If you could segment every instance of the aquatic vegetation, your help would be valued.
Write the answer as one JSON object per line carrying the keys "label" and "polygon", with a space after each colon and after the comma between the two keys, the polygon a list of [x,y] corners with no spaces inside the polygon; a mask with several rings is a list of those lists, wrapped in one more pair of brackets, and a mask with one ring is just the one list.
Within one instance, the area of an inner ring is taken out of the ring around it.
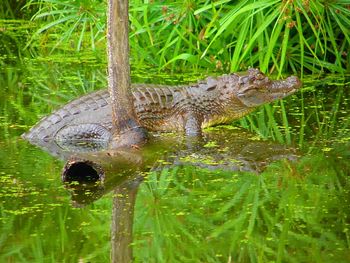
{"label": "aquatic vegetation", "polygon": [[38,149],[27,149],[23,141],[6,144],[1,141],[0,146],[5,150],[0,153],[0,180],[2,187],[0,191],[0,262],[12,261],[17,262],[60,262],[70,260],[78,261],[82,257],[87,259],[93,258],[100,262],[106,262],[108,258],[109,245],[108,241],[109,229],[98,222],[104,221],[109,222],[109,215],[110,203],[106,202],[92,206],[88,209],[80,209],[72,206],[71,201],[67,193],[57,176],[61,169],[61,163],[48,155],[44,154]]}
{"label": "aquatic vegetation", "polygon": [[[161,171],[148,173],[138,192],[134,221],[134,237],[132,245],[136,262],[185,262],[191,261],[220,262],[249,262],[253,261],[302,262],[328,261],[347,262],[349,254],[349,179],[350,167],[347,159],[343,161],[331,151],[302,157],[298,162],[293,162],[282,160],[271,165],[259,176],[250,173],[236,172],[211,171],[191,166],[168,168]],[[69,195],[58,179],[63,164],[38,149],[27,147],[25,141],[1,143],[2,151],[0,155],[0,181],[3,186],[0,191],[0,262],[11,260],[17,262],[33,261],[38,262],[75,260],[109,262],[111,213],[113,193],[84,207],[73,207]]]}
{"label": "aquatic vegetation", "polygon": [[[105,10],[106,6],[104,1],[65,1],[46,0],[42,1],[28,1],[27,7],[37,6],[38,12],[33,17],[33,19],[44,19],[47,23],[35,31],[29,42],[30,43],[42,33],[46,33],[47,30],[53,28],[56,32],[49,37],[45,37],[50,43],[39,43],[42,45],[48,46],[53,50],[63,42],[69,46],[73,46],[76,51],[80,51],[85,43],[89,44],[90,49],[94,50],[101,40],[104,40],[105,28]],[[51,44],[54,45],[50,47]]]}
{"label": "aquatic vegetation", "polygon": [[[226,0],[212,2],[197,0],[154,2],[130,0],[130,26],[131,64],[136,65],[148,65],[157,67],[159,70],[168,69],[172,70],[187,69],[195,70],[208,68],[212,71],[237,71],[244,70],[249,66],[260,67],[263,72],[277,72],[279,76],[284,72],[300,72],[319,74],[323,72],[332,72],[345,73],[349,68],[350,35],[348,31],[350,24],[350,13],[348,0],[330,1],[308,1],[266,0],[257,2],[252,0],[234,2]],[[32,20],[39,22],[37,28],[29,43],[34,47],[47,48],[53,51],[58,47],[62,52],[72,48],[79,52],[84,49],[105,51],[105,6],[99,1],[66,1],[41,0],[28,2],[27,7],[33,8],[33,4],[38,9]]]}
{"label": "aquatic vegetation", "polygon": [[[298,164],[284,161],[275,164],[259,176],[245,173],[236,173],[214,172],[192,167],[185,167],[150,174],[140,188],[136,210],[134,250],[137,262],[188,262],[192,261],[215,262],[314,262],[318,261],[329,262],[337,260],[346,263],[349,259],[349,209],[348,205],[349,183],[349,165],[341,172],[335,167],[338,165],[321,154],[303,158]],[[342,200],[348,200],[341,205]]]}

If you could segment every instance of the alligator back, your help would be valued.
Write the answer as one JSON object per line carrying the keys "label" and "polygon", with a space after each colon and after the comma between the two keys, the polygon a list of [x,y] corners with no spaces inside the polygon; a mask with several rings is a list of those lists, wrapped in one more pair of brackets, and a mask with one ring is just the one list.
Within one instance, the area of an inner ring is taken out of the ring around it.
{"label": "alligator back", "polygon": [[[69,136],[73,134],[77,134],[77,139],[85,139],[83,135],[85,134],[91,138],[91,134],[108,134],[112,127],[112,114],[108,90],[100,90],[83,96],[70,102],[42,119],[26,133],[22,137],[29,140],[40,140],[65,139],[65,133]],[[163,85],[133,84],[132,86],[135,111],[142,126],[150,130],[158,130],[165,131],[182,129],[182,125],[179,124],[179,120],[171,120],[174,116],[174,104],[176,104],[176,98],[182,97],[181,87],[170,87]],[[77,133],[70,131],[77,126]],[[105,135],[99,138],[106,139]]]}
{"label": "alligator back", "polygon": [[100,90],[81,97],[72,101],[55,111],[51,114],[43,118],[25,134],[22,136],[29,140],[49,140],[53,139],[58,131],[70,124],[78,124],[98,121],[110,126],[111,128],[111,111],[109,94],[107,90]]}

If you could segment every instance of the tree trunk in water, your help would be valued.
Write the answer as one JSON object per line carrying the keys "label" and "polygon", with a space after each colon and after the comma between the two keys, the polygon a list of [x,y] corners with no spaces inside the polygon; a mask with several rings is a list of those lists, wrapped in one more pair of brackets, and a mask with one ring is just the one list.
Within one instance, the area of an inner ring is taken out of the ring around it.
{"label": "tree trunk in water", "polygon": [[109,146],[112,148],[127,146],[141,143],[145,141],[146,137],[145,131],[139,126],[133,106],[132,95],[130,89],[130,76],[129,53],[128,14],[128,0],[108,0],[108,19],[107,23],[108,31],[107,37],[108,61],[108,87],[112,103],[112,117],[114,129],[112,139]]}

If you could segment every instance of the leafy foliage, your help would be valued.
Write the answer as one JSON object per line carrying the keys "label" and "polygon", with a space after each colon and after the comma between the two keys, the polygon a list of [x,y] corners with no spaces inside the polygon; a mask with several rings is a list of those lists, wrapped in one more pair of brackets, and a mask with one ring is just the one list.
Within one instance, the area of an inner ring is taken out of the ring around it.
{"label": "leafy foliage", "polygon": [[[39,35],[43,33],[48,34],[48,29],[50,33],[48,40],[53,43],[47,43],[48,45],[55,44],[50,48],[53,50],[63,43],[69,46],[74,47],[76,51],[80,51],[82,48],[84,43],[88,43],[91,50],[95,50],[97,44],[104,38],[105,26],[105,6],[104,1],[91,1],[87,0],[77,1],[58,1],[54,0],[32,1],[34,0],[27,2],[27,8],[38,4],[38,12],[33,17],[34,20],[39,19],[45,20],[45,24],[36,31],[30,41],[30,43]],[[46,44],[41,41],[40,45]]]}
{"label": "leafy foliage", "polygon": [[[146,64],[156,66],[159,70],[166,69],[176,70],[190,68],[194,69],[205,68],[222,71],[240,71],[250,66],[259,67],[265,72],[302,72],[321,73],[325,71],[342,73],[349,69],[350,29],[350,6],[347,0],[324,1],[286,0],[268,0],[260,1],[248,0],[235,2],[224,0],[214,2],[197,0],[155,2],[135,0],[130,2],[130,39],[132,55],[132,64],[137,65]],[[40,5],[33,19],[41,22],[31,41],[33,45],[52,45],[52,50],[59,47],[64,50],[70,45],[77,51],[86,48],[93,49],[104,48],[105,34],[105,4],[100,1],[69,1],[42,0],[38,1],[30,1],[27,6]]]}
{"label": "leafy foliage", "polygon": [[2,4],[0,6],[0,20],[3,19],[9,19],[22,18],[29,19],[32,14],[31,9],[26,9],[26,11],[22,13],[22,9],[25,5],[27,0],[18,0],[14,1],[8,0],[2,0]]}

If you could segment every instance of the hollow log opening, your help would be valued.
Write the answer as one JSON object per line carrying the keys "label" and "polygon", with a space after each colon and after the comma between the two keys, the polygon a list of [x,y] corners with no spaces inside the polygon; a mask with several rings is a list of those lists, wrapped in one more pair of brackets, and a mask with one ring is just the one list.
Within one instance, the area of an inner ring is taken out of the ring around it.
{"label": "hollow log opening", "polygon": [[62,180],[65,182],[77,181],[80,182],[91,182],[102,181],[104,178],[104,174],[101,168],[92,162],[88,161],[71,161],[73,162],[68,162],[64,168],[62,175]]}

